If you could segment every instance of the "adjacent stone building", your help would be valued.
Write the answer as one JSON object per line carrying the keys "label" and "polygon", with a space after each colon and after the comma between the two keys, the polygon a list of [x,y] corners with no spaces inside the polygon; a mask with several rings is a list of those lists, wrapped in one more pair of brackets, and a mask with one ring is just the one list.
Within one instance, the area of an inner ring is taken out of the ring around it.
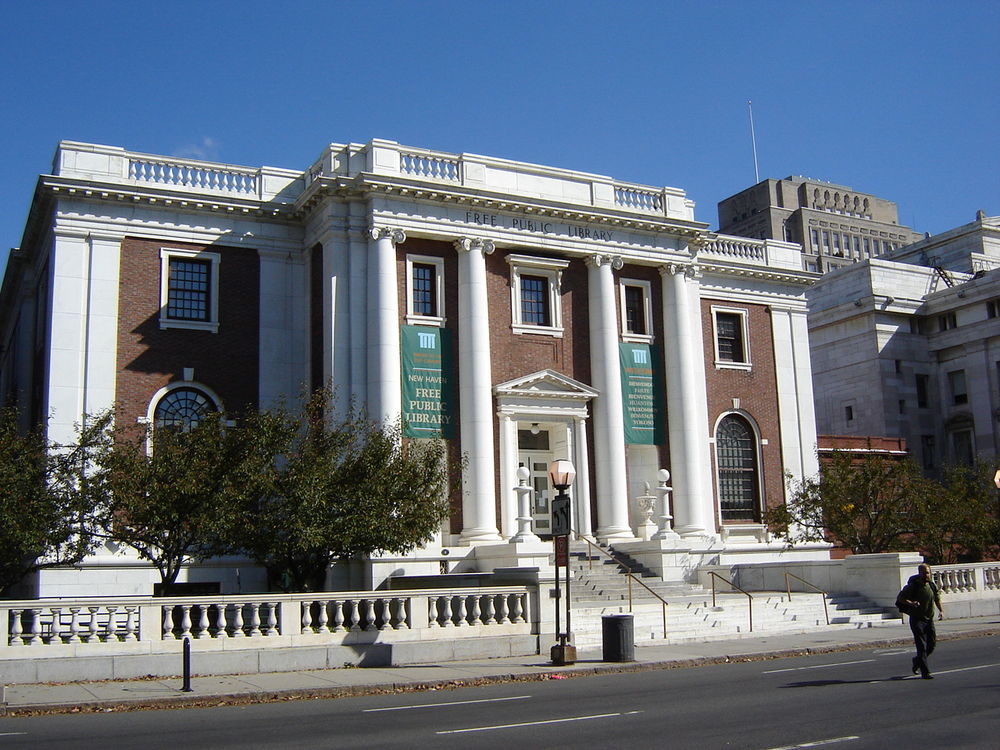
{"label": "adjacent stone building", "polygon": [[981,211],[973,222],[901,248],[884,257],[865,260],[825,275],[808,291],[810,332],[818,429],[821,434],[904,438],[909,451],[931,474],[947,463],[971,462],[976,456],[994,460],[1000,451],[1000,217],[986,217]]}
{"label": "adjacent stone building", "polygon": [[[46,420],[52,440],[70,439],[83,416],[117,405],[122,419],[172,424],[205,410],[253,410],[330,381],[381,420],[404,419],[406,439],[447,439],[465,460],[461,494],[448,525],[419,552],[330,572],[333,586],[378,586],[386,576],[547,564],[550,496],[546,466],[554,458],[570,458],[579,470],[572,491],[574,532],[656,558],[677,577],[692,578],[700,564],[773,559],[783,552],[760,523],[763,507],[784,501],[784,478],[816,472],[816,438],[804,292],[815,277],[805,272],[800,247],[783,241],[714,236],[693,217],[693,205],[679,189],[641,186],[604,176],[468,154],[452,155],[375,139],[365,144],[332,144],[306,169],[247,168],[131,152],[118,147],[61,142],[51,172],[39,178],[21,247],[12,252],[0,299],[0,396],[21,406],[26,420]],[[33,585],[36,594],[148,593],[155,576],[127,550],[106,548],[79,570],[44,571]],[[217,581],[223,590],[254,589],[263,579],[246,561],[219,561],[184,572],[181,581]],[[638,498],[669,498],[653,515],[659,533],[651,535]],[[530,529],[521,535],[517,487],[528,486]],[[824,546],[794,553],[826,557]]]}

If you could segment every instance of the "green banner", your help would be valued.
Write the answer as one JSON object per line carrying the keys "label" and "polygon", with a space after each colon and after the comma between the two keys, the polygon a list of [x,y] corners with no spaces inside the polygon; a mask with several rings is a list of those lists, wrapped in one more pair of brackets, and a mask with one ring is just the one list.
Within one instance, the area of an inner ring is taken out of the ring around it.
{"label": "green banner", "polygon": [[402,399],[403,435],[407,437],[424,438],[454,438],[453,399],[449,374],[451,370],[451,355],[450,336],[448,330],[427,326],[403,326],[401,338],[402,358]]}
{"label": "green banner", "polygon": [[646,344],[619,343],[622,389],[624,407],[624,421],[625,441],[629,444],[660,445],[665,443],[665,418],[662,363],[656,348]]}

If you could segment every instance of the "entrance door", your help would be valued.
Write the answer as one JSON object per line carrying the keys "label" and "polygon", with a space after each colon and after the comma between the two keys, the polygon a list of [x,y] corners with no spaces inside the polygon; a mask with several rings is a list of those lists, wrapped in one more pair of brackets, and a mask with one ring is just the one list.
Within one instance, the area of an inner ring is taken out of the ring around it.
{"label": "entrance door", "polygon": [[531,452],[520,452],[519,457],[519,462],[530,470],[529,484],[532,488],[531,503],[532,529],[538,536],[548,536],[552,533],[550,529],[551,497],[550,481],[548,475],[549,455]]}
{"label": "entrance door", "polygon": [[537,423],[530,423],[530,429],[518,429],[518,462],[529,469],[529,484],[533,490],[531,497],[531,514],[533,532],[540,536],[547,536],[551,535],[550,516],[551,509],[550,505],[551,493],[548,474],[548,466],[552,458],[550,446],[550,436],[548,430],[544,429]]}

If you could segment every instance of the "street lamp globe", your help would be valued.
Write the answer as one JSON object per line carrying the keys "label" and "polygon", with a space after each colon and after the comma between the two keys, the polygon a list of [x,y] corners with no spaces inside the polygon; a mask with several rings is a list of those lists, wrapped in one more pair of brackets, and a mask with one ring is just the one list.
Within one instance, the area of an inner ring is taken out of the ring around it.
{"label": "street lamp globe", "polygon": [[548,471],[550,479],[554,487],[561,490],[568,488],[574,481],[576,474],[575,468],[569,459],[557,459],[550,463]]}

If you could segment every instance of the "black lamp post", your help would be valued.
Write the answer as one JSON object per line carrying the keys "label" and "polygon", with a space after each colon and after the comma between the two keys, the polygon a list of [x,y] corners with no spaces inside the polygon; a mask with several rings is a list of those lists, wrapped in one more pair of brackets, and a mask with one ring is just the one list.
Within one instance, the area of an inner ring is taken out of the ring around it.
{"label": "black lamp post", "polygon": [[[555,554],[556,592],[555,627],[558,643],[551,648],[551,660],[554,665],[574,664],[576,660],[576,647],[568,642],[571,636],[570,621],[570,590],[568,556],[568,542],[571,531],[570,497],[565,493],[577,475],[573,463],[565,459],[558,459],[549,464],[549,477],[552,484],[558,492],[551,503],[551,530],[554,538]],[[560,585],[560,567],[566,567],[566,601],[565,605],[566,623],[566,631],[562,631],[560,625],[561,594]]]}

